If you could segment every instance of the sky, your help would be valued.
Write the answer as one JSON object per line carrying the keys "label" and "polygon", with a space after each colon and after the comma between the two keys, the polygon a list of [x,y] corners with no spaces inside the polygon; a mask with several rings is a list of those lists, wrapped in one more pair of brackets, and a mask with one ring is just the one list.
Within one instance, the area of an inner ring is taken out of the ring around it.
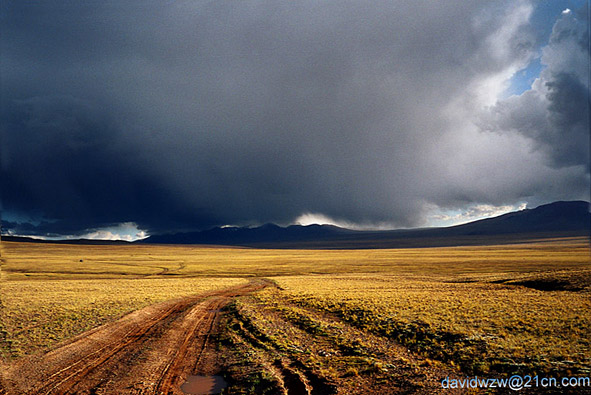
{"label": "sky", "polygon": [[3,233],[47,237],[83,237],[133,240],[151,234],[199,230],[223,225],[252,226],[270,222],[281,224],[332,223],[358,229],[386,229],[450,225],[559,200],[589,200],[589,40],[586,2],[578,0],[548,1],[276,1],[72,1],[28,2],[5,0],[0,5],[0,166]]}

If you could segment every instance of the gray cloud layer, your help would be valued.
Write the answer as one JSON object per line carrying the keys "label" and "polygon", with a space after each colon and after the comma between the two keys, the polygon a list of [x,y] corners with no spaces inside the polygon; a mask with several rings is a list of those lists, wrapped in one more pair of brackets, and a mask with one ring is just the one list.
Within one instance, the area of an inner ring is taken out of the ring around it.
{"label": "gray cloud layer", "polygon": [[38,231],[69,233],[132,220],[149,231],[200,228],[230,223],[290,222],[303,213],[312,212],[355,223],[387,223],[397,226],[422,225],[429,207],[459,208],[472,203],[505,204],[588,197],[589,171],[587,93],[579,63],[588,56],[583,23],[572,14],[557,23],[542,58],[547,67],[532,91],[497,102],[494,87],[532,59],[538,39],[528,23],[532,6],[525,1],[409,2],[229,2],[127,2],[33,3],[7,1],[2,4],[2,190],[4,210],[52,219]]}
{"label": "gray cloud layer", "polygon": [[541,62],[546,67],[531,89],[520,96],[512,97],[496,104],[490,113],[486,114],[489,118],[488,129],[497,132],[511,132],[521,134],[532,141],[536,149],[542,150],[549,160],[550,165],[557,168],[582,165],[589,171],[589,109],[587,81],[588,77],[589,55],[588,32],[586,24],[574,16],[572,12],[566,14],[555,24],[548,45],[544,47]]}

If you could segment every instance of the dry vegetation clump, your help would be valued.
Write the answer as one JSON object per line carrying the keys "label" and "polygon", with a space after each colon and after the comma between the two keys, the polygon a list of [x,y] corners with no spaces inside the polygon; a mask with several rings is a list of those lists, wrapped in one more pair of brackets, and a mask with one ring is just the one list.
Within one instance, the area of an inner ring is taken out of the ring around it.
{"label": "dry vegetation clump", "polygon": [[290,303],[335,314],[345,321],[363,330],[392,338],[420,354],[456,365],[469,374],[496,372],[588,373],[591,366],[591,347],[589,333],[591,299],[589,292],[555,291],[542,291],[518,285],[496,284],[485,282],[470,282],[454,283],[398,276],[351,275],[347,276],[285,277],[276,279]]}

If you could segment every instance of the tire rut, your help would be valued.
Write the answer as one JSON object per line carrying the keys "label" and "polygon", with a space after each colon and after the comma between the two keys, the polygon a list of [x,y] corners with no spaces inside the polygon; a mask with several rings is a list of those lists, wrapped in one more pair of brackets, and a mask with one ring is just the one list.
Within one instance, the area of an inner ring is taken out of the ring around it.
{"label": "tire rut", "polygon": [[309,367],[305,365],[296,358],[291,357],[280,352],[275,344],[270,341],[251,324],[245,317],[235,313],[235,316],[238,320],[239,325],[234,328],[235,333],[241,340],[261,353],[273,368],[274,374],[280,384],[279,392],[286,395],[328,395],[337,393],[335,385],[329,382],[324,378],[319,376]]}
{"label": "tire rut", "polygon": [[[195,317],[185,321],[195,323],[184,331],[177,348],[173,349],[173,356],[165,366],[156,387],[156,393],[169,393],[181,385],[180,379],[184,369],[182,368],[188,365],[188,355],[190,351],[189,347],[199,350],[193,370],[195,372],[208,344],[209,336],[216,318],[217,313],[209,314],[213,310],[217,310],[228,302],[229,298],[217,297],[209,303],[203,306],[200,305],[191,312]],[[197,336],[197,332],[201,329],[206,329],[206,333],[202,336]]]}
{"label": "tire rut", "polygon": [[6,379],[5,391],[7,395],[24,393],[38,395],[78,393],[82,394],[121,393],[164,394],[182,394],[180,386],[186,374],[199,373],[201,361],[209,343],[209,338],[217,323],[220,310],[236,296],[243,295],[266,287],[270,283],[263,280],[254,280],[244,285],[153,305],[129,314],[116,321],[82,334],[47,354],[34,356],[17,362],[10,366]]}

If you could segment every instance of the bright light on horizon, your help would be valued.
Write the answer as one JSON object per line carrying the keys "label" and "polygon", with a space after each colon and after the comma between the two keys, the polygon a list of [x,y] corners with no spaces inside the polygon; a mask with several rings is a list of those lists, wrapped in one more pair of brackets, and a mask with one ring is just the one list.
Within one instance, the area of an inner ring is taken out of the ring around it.
{"label": "bright light on horizon", "polygon": [[125,222],[113,226],[93,229],[89,229],[86,233],[71,235],[33,235],[16,233],[9,230],[3,232],[3,235],[8,236],[25,237],[40,240],[75,240],[80,239],[97,240],[120,241],[126,241],[131,242],[144,239],[150,236],[145,230],[139,229],[137,224],[133,222]]}
{"label": "bright light on horizon", "polygon": [[466,210],[442,210],[437,208],[433,210],[435,212],[428,216],[428,226],[443,227],[459,225],[483,219],[496,217],[511,212],[524,210],[527,206],[527,203],[522,202],[514,205],[508,205],[496,206],[488,204],[477,204],[470,207]]}
{"label": "bright light on horizon", "polygon": [[338,226],[336,222],[323,214],[305,213],[298,217],[295,221],[295,224],[305,226],[317,224],[318,225],[333,225]]}
{"label": "bright light on horizon", "polygon": [[133,222],[124,222],[126,223],[121,223],[115,226],[95,229],[87,233],[75,238],[80,238],[94,240],[128,241],[135,241],[147,238],[149,235],[143,230],[139,229],[137,224]]}
{"label": "bright light on horizon", "polygon": [[[462,210],[458,209],[442,209],[436,206],[432,207],[426,217],[424,226],[431,227],[445,227],[458,225],[483,219],[496,217],[511,212],[520,211],[528,207],[526,202],[521,202],[513,205],[505,205],[497,206],[489,204],[476,204]],[[409,229],[407,228],[397,227],[392,224],[381,223],[379,224],[359,224],[351,222],[335,220],[321,213],[305,213],[296,218],[295,224],[304,226],[313,225],[332,225],[347,229],[358,230],[380,230]]]}
{"label": "bright light on horizon", "polygon": [[294,224],[305,226],[312,225],[331,225],[346,229],[357,230],[392,230],[397,228],[391,223],[384,222],[376,223],[358,223],[347,221],[337,220],[330,218],[330,217],[320,213],[309,213],[309,212],[301,215],[295,219]]}

